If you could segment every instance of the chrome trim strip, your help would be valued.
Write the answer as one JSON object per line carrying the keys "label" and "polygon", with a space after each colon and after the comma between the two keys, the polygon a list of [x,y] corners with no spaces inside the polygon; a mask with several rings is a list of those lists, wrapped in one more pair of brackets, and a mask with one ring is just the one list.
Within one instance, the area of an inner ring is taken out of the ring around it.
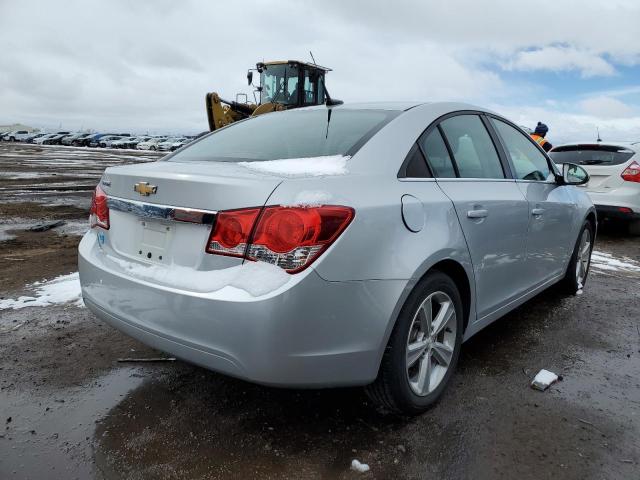
{"label": "chrome trim strip", "polygon": [[209,225],[214,223],[218,211],[194,209],[148,203],[116,197],[109,196],[107,201],[109,209],[132,214],[142,218],[181,222],[185,223],[204,224]]}

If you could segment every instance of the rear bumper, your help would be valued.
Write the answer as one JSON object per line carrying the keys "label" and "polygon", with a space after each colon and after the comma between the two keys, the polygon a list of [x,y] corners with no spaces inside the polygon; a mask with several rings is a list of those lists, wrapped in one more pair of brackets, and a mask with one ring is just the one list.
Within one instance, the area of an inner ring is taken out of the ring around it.
{"label": "rear bumper", "polygon": [[640,219],[640,211],[629,211],[630,207],[623,206],[599,205],[595,205],[597,211],[598,219],[625,220],[635,220]]}
{"label": "rear bumper", "polygon": [[107,268],[101,259],[104,255],[97,243],[95,233],[89,231],[82,240],[79,249],[79,269],[83,296],[89,309],[107,323],[148,345],[209,369],[258,383],[278,386],[317,387],[367,384],[375,379],[395,308],[407,282],[402,280],[335,282],[325,281],[312,270],[302,272],[297,282],[290,282],[276,291],[260,297],[230,295],[225,299],[224,289],[210,294],[182,291],[150,283]]}
{"label": "rear bumper", "polygon": [[[631,182],[624,182],[621,186],[606,192],[599,192],[587,191],[596,207],[599,218],[605,218],[627,220],[632,220],[640,218],[640,184]],[[630,212],[625,209],[630,209]]]}

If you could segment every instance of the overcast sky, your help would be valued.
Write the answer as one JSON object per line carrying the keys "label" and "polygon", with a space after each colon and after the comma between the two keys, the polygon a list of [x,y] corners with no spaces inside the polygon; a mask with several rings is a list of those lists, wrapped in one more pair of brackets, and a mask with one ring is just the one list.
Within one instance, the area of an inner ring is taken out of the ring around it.
{"label": "overcast sky", "polygon": [[207,129],[203,95],[212,90],[232,99],[237,92],[251,93],[246,84],[246,70],[260,60],[291,59],[309,60],[310,49],[318,63],[332,68],[326,83],[333,96],[347,101],[378,100],[462,100],[492,108],[521,124],[532,126],[539,120],[549,124],[551,142],[594,138],[598,126],[604,139],[640,140],[640,0],[476,1],[365,1],[333,0],[208,1],[40,0],[0,0],[0,124],[19,122],[46,128],[195,133]]}

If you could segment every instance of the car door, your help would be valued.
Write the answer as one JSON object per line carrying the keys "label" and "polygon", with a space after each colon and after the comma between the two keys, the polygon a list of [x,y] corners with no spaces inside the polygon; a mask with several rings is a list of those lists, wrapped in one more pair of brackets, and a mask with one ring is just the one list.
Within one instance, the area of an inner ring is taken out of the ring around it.
{"label": "car door", "polygon": [[474,269],[476,289],[476,307],[479,319],[486,317],[522,294],[527,284],[523,279],[525,259],[525,247],[528,222],[528,205],[522,192],[511,177],[505,159],[500,157],[494,140],[485,126],[486,121],[480,115],[464,113],[444,118],[436,128],[427,131],[419,141],[439,186],[453,203],[469,249]]}
{"label": "car door", "polygon": [[529,280],[529,287],[533,288],[556,278],[563,273],[569,256],[573,250],[575,238],[570,225],[573,225],[577,207],[569,189],[574,187],[559,185],[551,162],[530,137],[505,121],[492,116],[491,122],[502,142],[518,186],[526,197],[529,207],[529,223],[527,243],[527,262],[526,276]]}

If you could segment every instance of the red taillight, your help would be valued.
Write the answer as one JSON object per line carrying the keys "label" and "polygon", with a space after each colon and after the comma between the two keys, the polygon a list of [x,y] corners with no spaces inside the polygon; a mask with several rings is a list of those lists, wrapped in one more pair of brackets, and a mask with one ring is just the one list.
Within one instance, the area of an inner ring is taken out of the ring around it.
{"label": "red taillight", "polygon": [[622,172],[621,177],[626,181],[636,182],[640,183],[640,165],[635,161],[631,164]]}
{"label": "red taillight", "polygon": [[[348,207],[336,206],[297,207],[271,206],[261,210],[257,208],[220,212],[206,248],[207,253],[238,256],[253,260],[259,260],[276,265],[291,273],[299,272],[308,266],[325,250],[329,247],[348,225],[354,216],[354,210]],[[256,220],[255,232],[251,233]]]}
{"label": "red taillight", "polygon": [[217,214],[215,226],[210,236],[206,249],[208,253],[240,257],[244,257],[245,252],[254,223],[260,212],[259,208],[224,211]]}
{"label": "red taillight", "polygon": [[90,211],[90,227],[93,228],[97,226],[109,230],[109,210],[107,202],[108,198],[106,194],[99,185],[98,185],[93,193]]}

